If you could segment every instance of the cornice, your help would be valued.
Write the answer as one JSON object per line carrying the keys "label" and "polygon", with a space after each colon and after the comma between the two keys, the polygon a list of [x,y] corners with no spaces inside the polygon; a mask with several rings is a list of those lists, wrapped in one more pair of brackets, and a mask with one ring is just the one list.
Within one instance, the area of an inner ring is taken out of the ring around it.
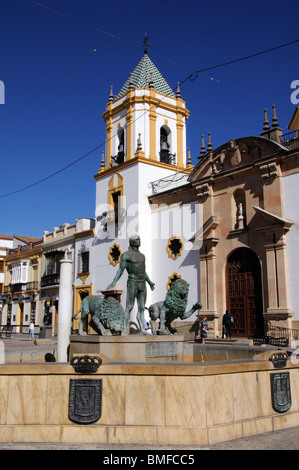
{"label": "cornice", "polygon": [[[184,106],[185,102],[179,98],[175,98],[159,93],[164,98],[160,98],[150,93],[149,94],[137,95],[133,93],[128,92],[126,98],[118,105],[114,107],[109,105],[106,110],[102,115],[105,122],[111,117],[118,114],[122,111],[128,108],[134,104],[144,103],[155,108],[160,107],[169,111],[183,115],[188,119],[190,114],[188,109]],[[175,102],[172,104],[164,100],[167,100],[171,99]],[[138,90],[151,90],[149,89],[145,89],[135,89]]]}
{"label": "cornice", "polygon": [[94,228],[86,230],[85,230],[81,232],[75,233],[74,236],[75,239],[79,239],[84,238],[90,236],[94,236]]}
{"label": "cornice", "polygon": [[40,246],[36,248],[32,248],[31,250],[23,251],[9,255],[9,253],[5,258],[6,262],[11,262],[17,260],[25,259],[29,259],[33,256],[41,255],[43,252],[43,250],[41,246]]}
{"label": "cornice", "polygon": [[137,156],[113,167],[107,169],[99,170],[99,173],[93,176],[97,180],[98,180],[117,172],[118,172],[126,168],[139,163],[142,163],[162,168],[174,171],[178,171],[182,173],[189,174],[191,170],[184,167],[177,167],[177,166],[161,162],[146,158],[142,156]]}

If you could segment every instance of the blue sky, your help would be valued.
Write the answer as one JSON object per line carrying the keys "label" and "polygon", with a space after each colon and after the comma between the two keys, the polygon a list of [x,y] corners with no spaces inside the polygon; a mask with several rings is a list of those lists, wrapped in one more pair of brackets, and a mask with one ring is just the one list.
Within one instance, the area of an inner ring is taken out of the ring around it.
{"label": "blue sky", "polygon": [[[201,145],[201,135],[211,132],[214,149],[233,138],[249,135],[259,135],[263,128],[264,108],[268,108],[268,117],[272,118],[272,105],[275,104],[280,126],[286,131],[295,106],[291,101],[291,82],[299,79],[298,60],[299,42],[249,59],[200,73],[195,80],[185,80],[194,72],[276,47],[299,39],[298,28],[299,1],[255,0],[248,2],[237,0],[205,2],[197,0],[150,0],[143,2],[135,0],[107,2],[95,0],[0,0],[0,79],[5,85],[5,104],[0,104],[0,145],[1,167],[0,206],[0,233],[7,235],[18,234],[41,237],[44,231],[67,222],[72,224],[79,217],[95,217],[95,181],[93,177],[100,166],[105,137],[105,126],[102,118],[112,84],[114,93],[118,92],[143,55],[142,42],[146,32],[152,45],[149,49],[149,56],[173,89],[178,82],[184,82],[180,92],[191,114],[187,124],[187,145],[191,150],[192,160],[196,165]],[[46,180],[26,190],[19,191],[43,179]]]}

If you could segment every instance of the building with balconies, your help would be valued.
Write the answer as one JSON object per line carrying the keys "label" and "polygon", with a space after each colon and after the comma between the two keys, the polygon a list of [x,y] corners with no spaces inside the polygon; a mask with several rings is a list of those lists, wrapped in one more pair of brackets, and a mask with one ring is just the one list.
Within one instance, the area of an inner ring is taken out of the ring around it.
{"label": "building with balconies", "polygon": [[2,314],[3,308],[5,301],[3,297],[4,286],[5,278],[5,258],[7,254],[9,249],[13,248],[13,237],[5,235],[0,235],[0,325],[2,322]]}
{"label": "building with balconies", "polygon": [[[57,334],[59,303],[60,263],[67,251],[74,260],[75,241],[77,236],[80,238],[79,234],[90,228],[94,223],[93,219],[80,218],[73,224],[65,223],[58,227],[54,227],[52,231],[44,231],[43,242],[43,250],[42,271],[40,281],[40,285],[41,291],[40,295],[41,309],[43,312],[43,326],[46,327],[47,335],[52,336]],[[86,269],[88,252],[82,253],[81,259],[82,263],[81,270]],[[73,266],[73,277],[75,274],[75,269]]]}
{"label": "building with balconies", "polygon": [[38,327],[41,323],[41,318],[39,306],[39,283],[42,253],[42,246],[43,240],[35,237],[26,237],[15,235],[12,237],[13,243],[13,248],[9,249],[5,261],[5,280],[3,292],[3,297],[5,304],[3,311],[1,325],[11,325],[15,332],[27,332],[31,321]]}

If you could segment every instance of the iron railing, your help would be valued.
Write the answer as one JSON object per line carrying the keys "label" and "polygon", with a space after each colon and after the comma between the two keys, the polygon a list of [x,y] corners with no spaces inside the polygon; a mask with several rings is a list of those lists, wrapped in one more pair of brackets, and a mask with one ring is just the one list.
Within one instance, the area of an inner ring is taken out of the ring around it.
{"label": "iron railing", "polygon": [[21,283],[11,284],[4,286],[4,294],[14,293],[21,292],[25,292],[29,291],[38,290],[39,286],[39,283],[35,281],[33,282]]}
{"label": "iron railing", "polygon": [[60,279],[60,274],[58,273],[53,273],[55,274],[50,274],[42,276],[41,281],[41,287],[47,287],[53,285],[59,285]]}
{"label": "iron railing", "polygon": [[281,142],[282,144],[290,149],[292,149],[299,148],[299,130],[297,130],[281,135]]}
{"label": "iron railing", "polygon": [[266,328],[261,330],[257,329],[252,337],[254,345],[268,344],[273,346],[280,347],[286,347],[291,346],[292,342],[299,340],[299,330],[268,324]]}

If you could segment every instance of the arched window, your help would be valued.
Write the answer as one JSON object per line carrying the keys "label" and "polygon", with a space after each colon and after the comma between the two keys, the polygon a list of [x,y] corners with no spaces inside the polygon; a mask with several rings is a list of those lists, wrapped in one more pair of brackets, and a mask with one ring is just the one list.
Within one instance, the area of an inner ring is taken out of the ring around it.
{"label": "arched window", "polygon": [[118,138],[117,145],[117,151],[116,155],[112,156],[112,166],[115,166],[120,164],[124,162],[125,158],[125,144],[124,139],[125,141],[124,133],[124,129],[120,126],[117,131],[117,140]]}
{"label": "arched window", "polygon": [[121,126],[118,130],[118,138],[119,142],[118,147],[117,164],[125,162],[124,161],[124,154],[125,156],[124,149],[124,130]]}
{"label": "arched window", "polygon": [[171,147],[170,142],[171,133],[169,128],[165,125],[163,125],[160,129],[160,161],[166,163],[171,163],[170,159],[171,155],[170,150]]}

